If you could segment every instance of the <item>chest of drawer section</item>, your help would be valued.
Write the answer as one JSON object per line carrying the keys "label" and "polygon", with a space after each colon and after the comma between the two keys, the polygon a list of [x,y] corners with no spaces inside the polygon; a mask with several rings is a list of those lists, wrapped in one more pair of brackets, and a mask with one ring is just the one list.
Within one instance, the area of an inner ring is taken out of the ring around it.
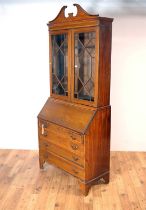
{"label": "chest of drawer section", "polygon": [[50,152],[53,154],[57,155],[66,159],[67,160],[72,161],[70,162],[72,165],[72,162],[82,167],[84,167],[84,155],[85,151],[84,146],[84,136],[78,133],[66,128],[59,126],[55,124],[51,123],[41,120],[39,120],[39,144],[40,150],[44,151],[44,153],[46,152]]}

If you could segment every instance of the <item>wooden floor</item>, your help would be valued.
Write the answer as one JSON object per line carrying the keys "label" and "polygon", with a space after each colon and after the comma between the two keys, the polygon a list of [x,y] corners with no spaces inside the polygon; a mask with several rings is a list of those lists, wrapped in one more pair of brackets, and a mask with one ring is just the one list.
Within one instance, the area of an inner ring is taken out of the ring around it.
{"label": "wooden floor", "polygon": [[0,150],[0,210],[66,210],[141,210],[146,210],[146,153],[130,152],[111,152],[111,174],[110,183],[107,185],[101,185],[93,186],[87,197],[81,195],[78,189],[77,180],[73,177],[62,171],[50,165],[46,165],[45,170],[40,171],[38,163],[38,152],[34,151]]}

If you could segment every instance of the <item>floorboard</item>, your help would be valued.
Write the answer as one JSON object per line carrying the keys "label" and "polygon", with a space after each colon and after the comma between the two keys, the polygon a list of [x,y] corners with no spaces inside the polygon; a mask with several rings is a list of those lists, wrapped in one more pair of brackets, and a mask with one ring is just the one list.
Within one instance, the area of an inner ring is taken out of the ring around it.
{"label": "floorboard", "polygon": [[111,152],[111,164],[110,183],[107,185],[105,184],[93,186],[90,191],[88,196],[85,197],[79,193],[77,179],[71,176],[65,172],[46,163],[44,171],[39,169],[38,156],[38,151],[14,150],[0,150],[0,210],[146,210],[146,152]]}

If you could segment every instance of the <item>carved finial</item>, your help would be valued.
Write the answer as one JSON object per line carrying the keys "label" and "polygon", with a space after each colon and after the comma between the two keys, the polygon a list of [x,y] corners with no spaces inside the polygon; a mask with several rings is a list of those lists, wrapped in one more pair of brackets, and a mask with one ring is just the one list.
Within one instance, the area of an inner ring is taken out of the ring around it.
{"label": "carved finial", "polygon": [[73,13],[68,13],[69,18],[70,17],[73,17]]}
{"label": "carved finial", "polygon": [[89,14],[78,4],[73,4],[73,7],[74,5],[77,9],[77,15],[74,16],[73,13],[68,13],[68,15],[69,16],[65,17],[65,10],[67,7],[68,6],[63,6],[60,11],[56,18],[53,20],[49,22],[49,24],[58,23],[58,24],[63,22],[66,21],[66,22],[68,21],[72,21],[82,19],[86,19],[86,20],[94,18],[96,18],[100,15],[93,15]]}

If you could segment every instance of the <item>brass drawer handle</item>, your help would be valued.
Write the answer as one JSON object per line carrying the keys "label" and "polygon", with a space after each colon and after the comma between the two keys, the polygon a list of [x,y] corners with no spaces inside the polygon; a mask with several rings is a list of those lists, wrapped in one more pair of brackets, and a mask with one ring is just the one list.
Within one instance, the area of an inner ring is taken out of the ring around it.
{"label": "brass drawer handle", "polygon": [[76,137],[72,134],[69,136],[74,140],[76,140]]}
{"label": "brass drawer handle", "polygon": [[44,143],[45,148],[46,147],[48,147],[50,146],[46,143]]}
{"label": "brass drawer handle", "polygon": [[48,132],[45,130],[46,126],[45,124],[42,124],[42,130],[41,134],[44,136],[47,136]]}
{"label": "brass drawer handle", "polygon": [[73,173],[76,174],[80,173],[74,169],[73,168]]}
{"label": "brass drawer handle", "polygon": [[78,161],[80,159],[78,157],[74,156],[72,156],[72,157],[74,161]]}
{"label": "brass drawer handle", "polygon": [[73,150],[77,150],[78,149],[78,145],[74,144],[71,144],[71,146]]}

